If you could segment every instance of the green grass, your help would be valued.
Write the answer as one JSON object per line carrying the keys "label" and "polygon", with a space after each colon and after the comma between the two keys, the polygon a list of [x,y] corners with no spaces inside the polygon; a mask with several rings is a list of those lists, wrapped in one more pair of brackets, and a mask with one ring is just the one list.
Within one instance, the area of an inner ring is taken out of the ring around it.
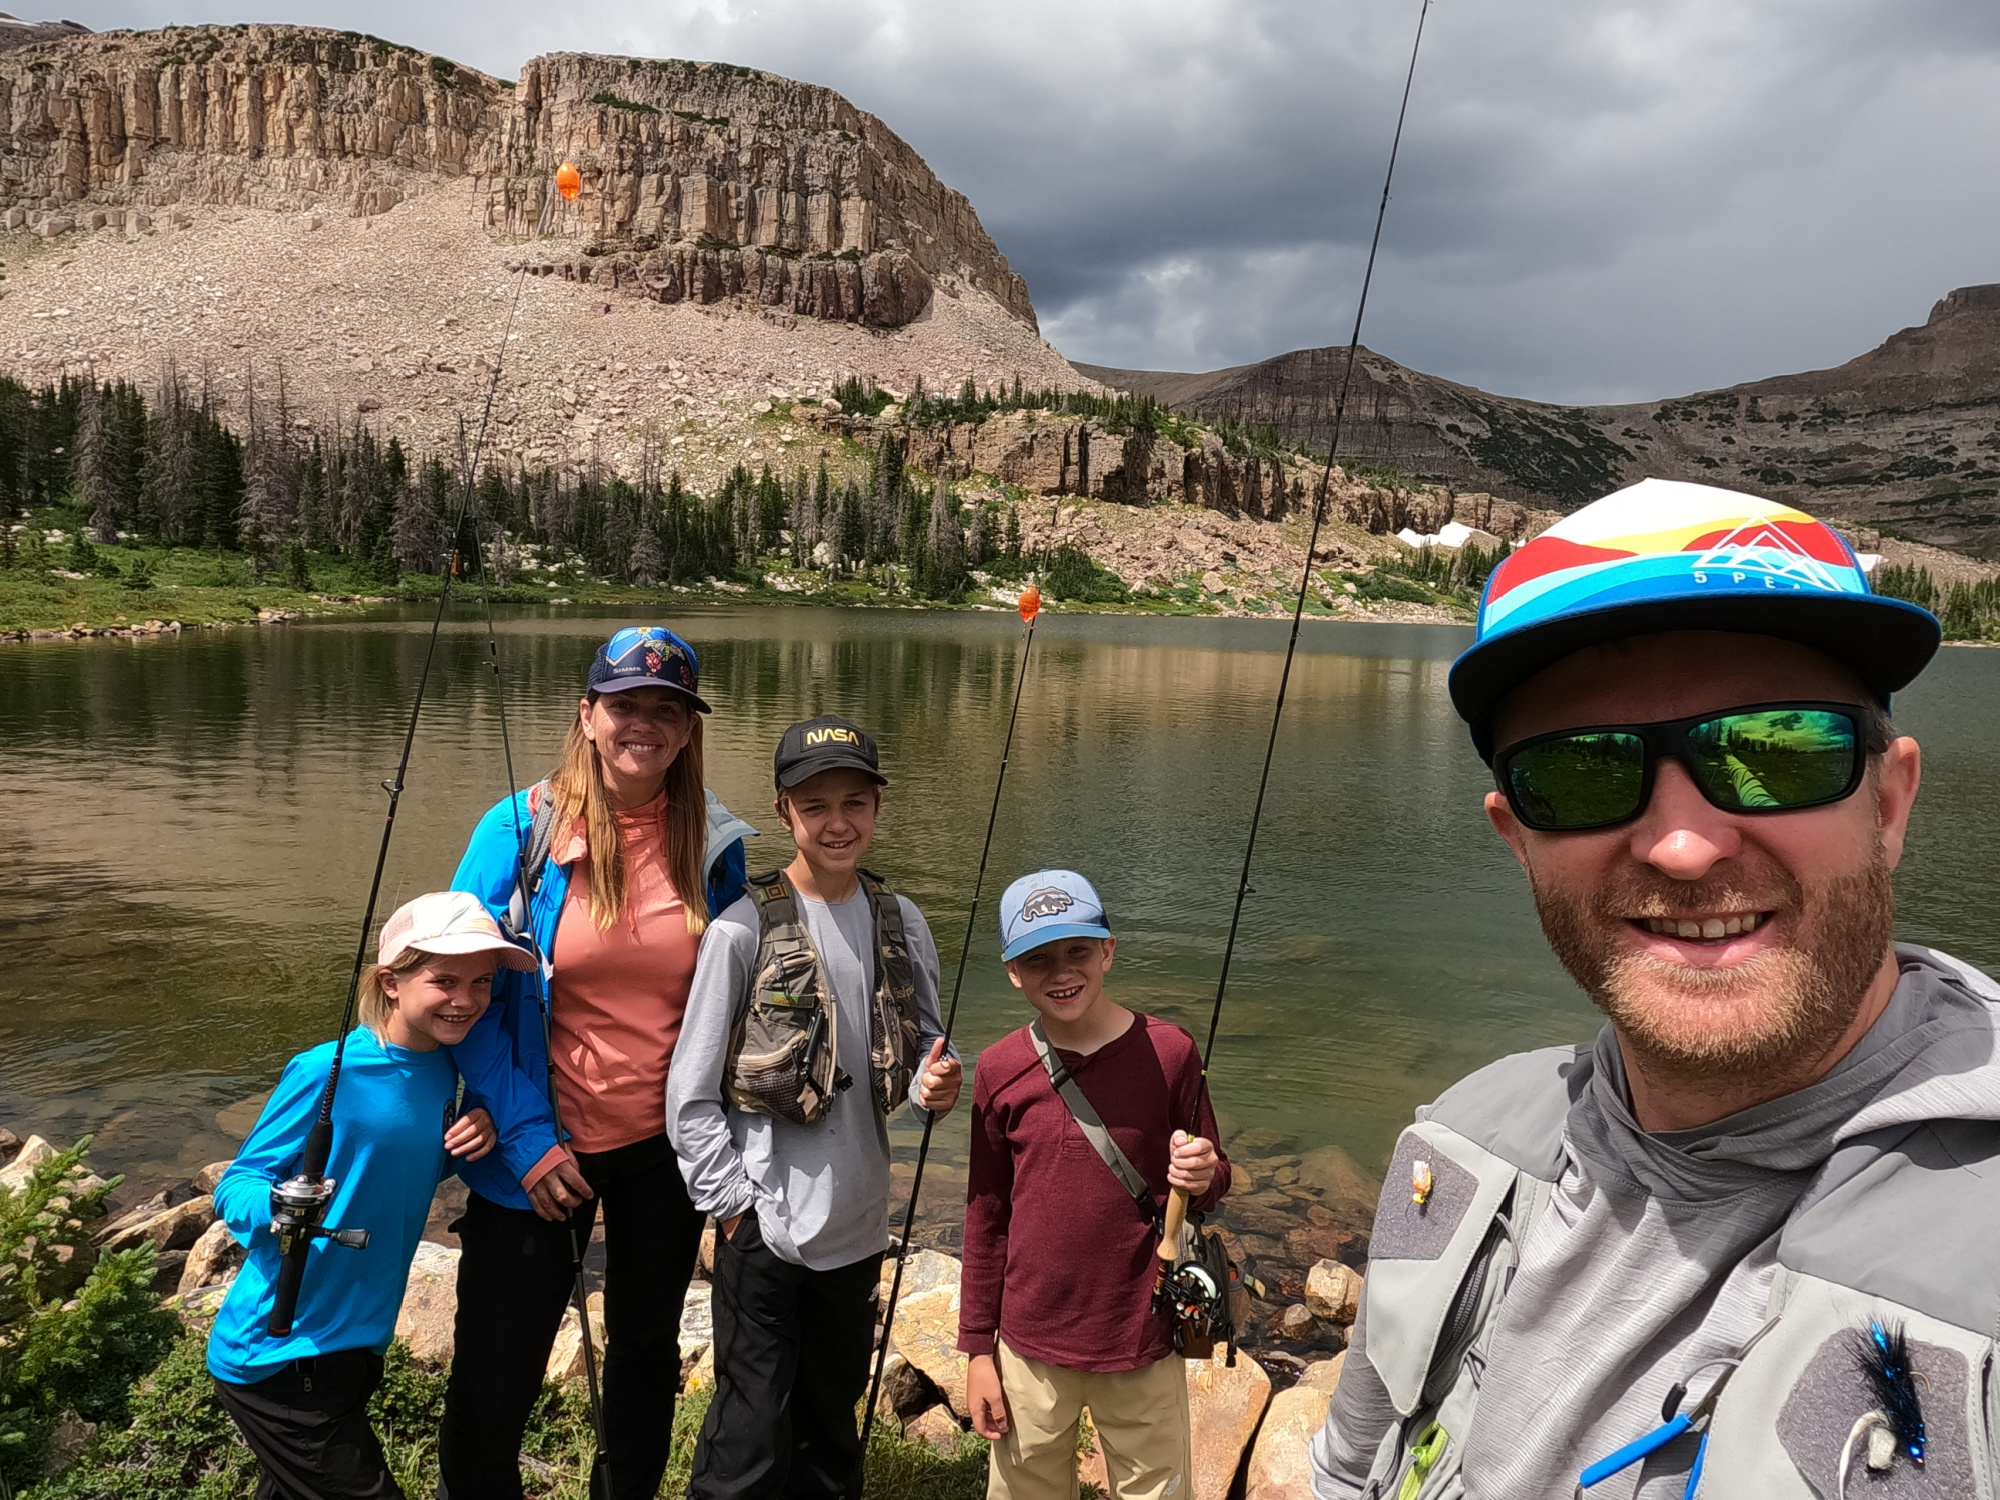
{"label": "green grass", "polygon": [[[23,1500],[149,1500],[170,1493],[192,1500],[248,1500],[257,1485],[256,1466],[215,1395],[204,1361],[205,1328],[187,1332],[132,1398],[132,1421],[126,1428],[101,1430],[75,1467],[23,1495]],[[442,1416],[447,1375],[414,1364],[401,1344],[392,1346],[370,1411],[391,1467],[406,1496],[435,1494],[437,1479],[436,1436]],[[967,1433],[954,1454],[947,1457],[878,1423],[871,1438],[864,1500],[979,1500],[986,1492],[986,1443]],[[586,1397],[580,1384],[545,1385],[523,1441],[529,1492],[540,1500],[587,1500],[586,1478],[593,1445]],[[708,1390],[690,1392],[677,1404],[668,1471],[660,1493],[669,1500],[686,1494],[695,1439],[708,1406]]]}
{"label": "green grass", "polygon": [[[254,621],[259,610],[324,611],[333,607],[311,593],[284,587],[275,574],[266,583],[253,583],[248,561],[239,555],[150,548],[99,547],[100,561],[109,571],[74,579],[23,565],[0,572],[0,633],[36,630],[61,630],[80,623],[95,628],[126,627],[152,620],[173,620],[189,626]],[[128,588],[134,560],[143,560],[153,575],[150,585]]]}

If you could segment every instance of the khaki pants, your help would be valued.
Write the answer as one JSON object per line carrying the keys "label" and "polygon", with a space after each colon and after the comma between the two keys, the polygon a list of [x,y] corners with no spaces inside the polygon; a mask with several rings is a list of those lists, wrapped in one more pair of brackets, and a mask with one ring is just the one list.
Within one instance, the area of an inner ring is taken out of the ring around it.
{"label": "khaki pants", "polygon": [[995,1356],[1010,1415],[1009,1433],[991,1447],[988,1500],[1074,1500],[1078,1494],[1077,1453],[1079,1417],[1088,1407],[1115,1500],[1191,1500],[1191,1444],[1185,1361],[1174,1354],[1141,1369],[1110,1374],[1076,1371],[1024,1358],[998,1340]]}

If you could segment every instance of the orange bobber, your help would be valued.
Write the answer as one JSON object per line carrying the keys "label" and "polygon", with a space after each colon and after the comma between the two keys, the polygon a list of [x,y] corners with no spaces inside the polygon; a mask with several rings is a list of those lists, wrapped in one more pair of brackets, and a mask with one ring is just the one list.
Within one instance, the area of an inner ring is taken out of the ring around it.
{"label": "orange bobber", "polygon": [[1021,592],[1018,606],[1020,614],[1025,623],[1033,623],[1041,608],[1041,596],[1037,587],[1030,585]]}
{"label": "orange bobber", "polygon": [[565,201],[575,201],[581,190],[581,178],[579,170],[573,163],[564,162],[559,168],[556,174],[556,188]]}

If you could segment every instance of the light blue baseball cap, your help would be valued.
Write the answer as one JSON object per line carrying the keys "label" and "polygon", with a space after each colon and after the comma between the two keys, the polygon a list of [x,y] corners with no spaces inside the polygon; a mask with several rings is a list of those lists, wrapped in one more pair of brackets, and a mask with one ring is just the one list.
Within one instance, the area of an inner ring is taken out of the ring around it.
{"label": "light blue baseball cap", "polygon": [[1073,937],[1108,938],[1113,936],[1101,898],[1088,880],[1074,871],[1045,869],[1016,879],[1007,889],[999,903],[1003,961],[1011,961],[1027,951],[1061,939]]}

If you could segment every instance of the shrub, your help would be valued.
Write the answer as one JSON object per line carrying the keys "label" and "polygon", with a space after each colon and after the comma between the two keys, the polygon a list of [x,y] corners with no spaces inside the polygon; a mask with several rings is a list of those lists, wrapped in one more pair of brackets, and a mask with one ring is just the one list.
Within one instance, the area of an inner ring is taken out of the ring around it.
{"label": "shrub", "polygon": [[1129,599],[1129,591],[1117,575],[1095,563],[1084,550],[1073,543],[1066,543],[1057,549],[1049,564],[1044,581],[1048,593],[1056,599],[1092,603],[1120,603]]}
{"label": "shrub", "polygon": [[309,569],[306,549],[302,542],[294,541],[284,551],[284,580],[287,587],[302,592],[310,592],[313,584]]}
{"label": "shrub", "polygon": [[1378,570],[1358,585],[1355,597],[1365,601],[1389,601],[1419,604],[1435,604],[1439,601],[1432,591],[1412,581]]}
{"label": "shrub", "polygon": [[[168,1493],[190,1500],[249,1500],[257,1485],[257,1466],[217,1398],[205,1362],[205,1331],[187,1331],[131,1398],[129,1426],[101,1434],[76,1468],[28,1493],[24,1500],[150,1500]],[[385,1358],[384,1377],[369,1410],[396,1481],[411,1498],[436,1492],[436,1441],[448,1375],[414,1364],[403,1345],[394,1344]],[[949,1458],[878,1423],[871,1438],[865,1500],[977,1500],[985,1494],[986,1444],[968,1434]],[[587,1396],[579,1382],[545,1385],[521,1444],[537,1492],[547,1500],[588,1500],[585,1485],[593,1444]],[[677,1403],[663,1496],[685,1496],[696,1438],[707,1410],[710,1392],[696,1389]]]}
{"label": "shrub", "polygon": [[144,557],[135,557],[122,581],[124,588],[134,591],[141,591],[151,588],[156,580],[152,563]]}
{"label": "shrub", "polygon": [[175,1319],[160,1311],[151,1290],[155,1259],[152,1245],[98,1257],[90,1240],[90,1224],[103,1216],[103,1197],[115,1184],[93,1178],[82,1165],[88,1138],[40,1165],[19,1191],[0,1190],[0,1489],[17,1486],[41,1472],[51,1433],[64,1412],[73,1410],[86,1421],[124,1422],[131,1383],[156,1363],[172,1341]]}

